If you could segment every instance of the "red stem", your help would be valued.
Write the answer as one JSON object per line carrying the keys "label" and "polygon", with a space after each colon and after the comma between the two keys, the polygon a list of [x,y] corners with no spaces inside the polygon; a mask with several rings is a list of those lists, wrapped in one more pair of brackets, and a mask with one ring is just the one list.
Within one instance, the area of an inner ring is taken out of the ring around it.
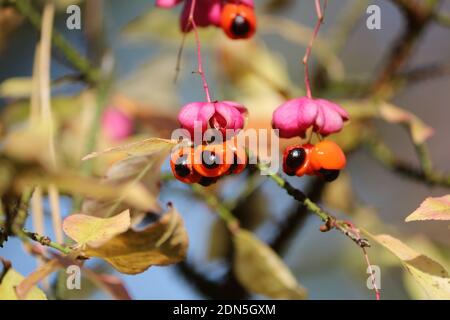
{"label": "red stem", "polygon": [[308,98],[312,98],[312,94],[309,75],[309,69],[308,64],[312,49],[313,43],[317,36],[324,19],[323,11],[324,11],[327,5],[327,0],[325,0],[323,8],[321,7],[320,0],[315,0],[316,12],[318,19],[314,28],[313,34],[308,46],[305,54],[302,61],[304,65],[305,75],[305,83],[306,93]]}
{"label": "red stem", "polygon": [[380,300],[381,298],[380,292],[376,285],[376,281],[375,276],[372,269],[371,264],[366,250],[363,246],[362,249],[364,254],[365,260],[368,266],[370,274],[371,274],[372,282],[375,292],[376,296],[376,300]]}
{"label": "red stem", "polygon": [[187,28],[189,28],[189,24],[192,25],[193,31],[194,31],[197,49],[197,53],[198,67],[197,73],[200,75],[203,83],[203,87],[205,92],[206,98],[208,102],[211,102],[211,99],[209,89],[205,75],[203,69],[202,57],[201,52],[201,45],[199,36],[196,23],[195,22],[194,16],[194,12],[196,4],[196,0],[192,0],[191,5],[188,22],[188,24]]}

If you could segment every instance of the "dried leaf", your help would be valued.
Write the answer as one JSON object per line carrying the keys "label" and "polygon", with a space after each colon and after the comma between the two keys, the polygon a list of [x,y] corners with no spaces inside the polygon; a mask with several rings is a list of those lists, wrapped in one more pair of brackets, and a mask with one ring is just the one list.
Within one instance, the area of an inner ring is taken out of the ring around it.
{"label": "dried leaf", "polygon": [[129,229],[131,224],[130,219],[130,212],[127,210],[119,214],[108,218],[101,218],[80,214],[69,215],[63,222],[63,230],[70,238],[76,241],[79,246],[83,247],[86,245],[93,247],[98,247],[111,239],[115,236],[121,234]]}
{"label": "dried leaf", "polygon": [[432,220],[450,220],[450,194],[442,197],[429,197],[422,203],[418,209],[417,209],[404,220],[407,222],[413,221]]}
{"label": "dried leaf", "polygon": [[69,173],[52,174],[44,176],[34,172],[28,172],[18,177],[15,181],[15,190],[20,191],[29,186],[38,186],[47,187],[52,184],[56,186],[62,192],[79,195],[86,197],[102,200],[115,200],[120,199],[125,203],[133,207],[148,211],[154,210],[158,210],[159,206],[156,199],[148,192],[142,184],[138,183],[115,184],[115,185],[100,182],[94,178],[83,177]]}
{"label": "dried leaf", "polygon": [[[25,278],[15,270],[13,268],[9,268],[2,280],[0,284],[0,300],[18,300],[18,298],[14,288],[20,284]],[[47,300],[45,293],[37,287],[33,286],[25,297],[25,300]]]}
{"label": "dried leaf", "polygon": [[97,152],[94,152],[84,157],[82,161],[98,157],[105,154],[118,153],[123,153],[129,156],[146,156],[150,155],[167,150],[169,150],[179,143],[175,140],[171,140],[156,138],[151,138],[136,142],[126,145],[109,148],[105,150]]}
{"label": "dried leaf", "polygon": [[382,234],[380,235],[372,236],[375,240],[390,251],[399,258],[403,265],[409,273],[420,286],[429,299],[450,299],[450,278],[448,272],[440,264],[428,257],[412,249],[399,240],[389,235]]}
{"label": "dried leaf", "polygon": [[253,293],[264,295],[271,298],[280,299],[305,299],[307,295],[306,290],[298,284],[295,278],[289,269],[274,251],[265,244],[256,238],[251,232],[241,229],[234,234],[235,255],[234,258],[234,270],[239,281],[246,289]]}
{"label": "dried leaf", "polygon": [[39,282],[47,277],[54,272],[56,272],[62,266],[57,259],[53,259],[39,266],[37,270],[31,273],[31,274],[21,281],[19,285],[15,287],[15,291],[17,296],[20,300],[24,300],[27,296],[30,291],[34,289]]}
{"label": "dried leaf", "polygon": [[132,229],[113,238],[98,248],[86,247],[85,254],[89,256],[102,258],[108,262],[121,273],[132,274],[137,274],[142,272],[154,265],[167,265],[176,263],[184,259],[187,251],[188,243],[188,236],[181,217],[175,208],[171,207],[170,210],[155,223],[142,230],[137,231]]}
{"label": "dried leaf", "polygon": [[419,144],[424,143],[427,139],[433,135],[434,130],[423,122],[423,121],[413,114],[409,112],[391,104],[385,103],[380,106],[380,114],[383,119],[389,122],[394,123],[400,123],[404,124],[408,126],[414,143]]}

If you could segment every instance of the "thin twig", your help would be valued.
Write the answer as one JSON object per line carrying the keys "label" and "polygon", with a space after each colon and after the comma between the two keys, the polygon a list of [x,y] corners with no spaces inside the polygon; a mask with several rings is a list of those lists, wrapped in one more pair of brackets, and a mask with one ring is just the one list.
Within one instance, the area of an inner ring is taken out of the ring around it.
{"label": "thin twig", "polygon": [[52,248],[59,251],[64,254],[68,255],[68,254],[72,253],[72,249],[70,249],[70,248],[60,244],[52,241],[48,236],[44,236],[36,232],[32,232],[25,229],[23,229],[23,234],[32,240],[37,242],[44,246]]}
{"label": "thin twig", "polygon": [[194,14],[196,7],[196,0],[192,0],[192,1],[189,14],[188,23],[185,32],[186,32],[188,28],[192,25],[192,28],[194,32],[196,42],[197,50],[197,56],[198,68],[197,72],[200,76],[202,80],[203,86],[204,92],[205,90],[206,99],[209,103],[211,100],[208,83],[207,82],[206,77],[204,73],[203,68],[201,49],[201,44],[198,32],[198,29],[194,18]]}
{"label": "thin twig", "polygon": [[349,238],[361,247],[369,247],[370,245],[367,239],[361,238],[357,229],[349,222],[340,220],[325,211],[309,198],[301,191],[295,188],[288,182],[276,173],[269,173],[266,165],[260,163],[257,167],[263,172],[264,172],[293,198],[306,207],[310,211],[321,219],[326,224],[321,227],[321,231],[328,231],[334,228],[338,230]]}
{"label": "thin twig", "polygon": [[305,54],[302,60],[304,67],[305,74],[304,75],[305,81],[305,85],[306,93],[309,98],[312,98],[312,95],[309,74],[309,69],[308,64],[312,49],[314,41],[317,36],[324,19],[323,13],[325,9],[327,4],[327,0],[325,0],[323,10],[321,6],[320,0],[315,0],[316,11],[318,19],[314,28],[313,33]]}

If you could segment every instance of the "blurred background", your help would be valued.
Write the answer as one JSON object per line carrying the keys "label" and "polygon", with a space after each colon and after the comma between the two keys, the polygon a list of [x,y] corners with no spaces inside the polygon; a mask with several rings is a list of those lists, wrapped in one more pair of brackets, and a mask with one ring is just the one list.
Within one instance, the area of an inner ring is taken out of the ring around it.
{"label": "blurred background", "polygon": [[[190,72],[197,69],[193,35],[189,35],[184,52],[178,81],[174,83],[177,52],[181,41],[178,18],[181,7],[170,10],[155,8],[154,1],[144,0],[65,1],[57,1],[56,30],[108,75],[108,93],[103,106],[119,110],[133,118],[132,135],[116,137],[104,127],[95,149],[151,136],[169,138],[171,131],[177,127],[176,112],[186,103],[204,99],[199,76]],[[249,127],[269,128],[272,111],[287,98],[303,95],[303,68],[300,62],[316,19],[314,1],[271,1],[255,0],[259,24],[256,36],[248,41],[228,40],[220,29],[210,28],[200,31],[206,72],[214,99],[239,101],[249,107]],[[311,58],[314,95],[342,101],[363,99],[365,88],[375,82],[386,65],[386,61],[406,28],[406,20],[399,7],[389,0],[343,0],[329,2],[320,34]],[[441,196],[448,193],[448,188],[427,185],[386,168],[373,157],[366,146],[349,147],[347,169],[337,182],[321,190],[320,203],[342,219],[349,208],[356,212],[349,218],[364,228],[387,230],[419,248],[448,268],[450,260],[448,224],[435,222],[405,223],[404,219],[428,196]],[[229,273],[230,240],[222,223],[202,201],[189,195],[183,185],[172,182],[162,187],[161,202],[172,201],[184,218],[190,239],[187,263],[165,267],[153,267],[141,274],[133,276],[119,275],[134,299],[198,299],[224,297],[259,298],[242,292]],[[308,289],[310,299],[373,299],[374,293],[366,288],[366,266],[360,250],[338,232],[319,233],[320,221],[313,215],[303,215],[278,245],[278,251],[301,284]],[[450,171],[450,130],[448,124],[450,117],[450,77],[444,73],[401,83],[390,98],[392,103],[415,114],[436,131],[427,143],[435,166],[445,172]],[[51,61],[52,95],[59,98],[55,111],[65,131],[59,142],[66,153],[78,160],[83,155],[76,138],[84,119],[92,116],[87,109],[95,100],[88,85],[76,79],[77,73],[56,50]],[[244,226],[254,230],[260,239],[270,242],[276,239],[291,213],[298,210],[296,203],[271,181],[256,176],[254,190],[245,201],[239,201],[238,214]],[[39,34],[27,20],[12,14],[9,18],[11,30],[2,34],[0,52],[0,83],[12,77],[31,77],[35,47]],[[443,65],[448,69],[450,61],[450,29],[432,21],[422,30],[410,55],[397,72],[401,74],[426,66]],[[397,261],[387,252],[375,245],[369,252],[372,263],[381,266],[382,274],[381,290],[383,299],[423,298]],[[402,127],[375,120],[368,123],[362,122],[353,127],[350,139],[362,135],[365,126],[376,129],[385,143],[403,160],[418,167],[419,163],[407,132]],[[25,254],[19,240],[11,238],[0,252],[3,257],[12,261],[16,270],[25,275],[36,269],[35,259]],[[26,107],[19,99],[4,96],[0,101],[4,130],[18,124]],[[214,188],[224,201],[233,201],[248,179],[246,175],[227,179]],[[60,289],[60,298],[109,299],[107,294],[95,290],[87,284],[78,292]],[[82,30],[68,30],[65,25],[67,16],[64,8],[76,2],[82,7]],[[366,9],[371,3],[381,7],[381,30],[368,30]],[[289,178],[294,185],[308,190],[318,186],[314,179]],[[207,282],[227,283],[221,289],[221,295],[208,289]],[[115,273],[97,259],[87,264],[106,272]],[[71,198],[62,198],[63,216],[71,212]],[[450,1],[441,1],[439,11],[450,12]],[[47,218],[46,229],[51,237],[51,222]],[[283,146],[299,141],[284,141]],[[40,1],[32,1],[39,9]],[[165,163],[163,172],[170,168]]]}

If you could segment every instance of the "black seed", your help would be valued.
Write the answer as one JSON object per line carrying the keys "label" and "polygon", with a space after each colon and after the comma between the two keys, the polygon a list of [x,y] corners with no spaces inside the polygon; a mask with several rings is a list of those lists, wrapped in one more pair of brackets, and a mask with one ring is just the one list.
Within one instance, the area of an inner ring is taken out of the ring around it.
{"label": "black seed", "polygon": [[175,171],[178,176],[182,177],[186,177],[190,175],[191,173],[191,171],[187,163],[183,163],[181,164],[176,164],[175,167]]}
{"label": "black seed", "polygon": [[218,159],[218,158],[214,152],[208,151],[204,151],[202,154],[202,164],[208,169],[214,169],[218,167],[219,166]]}
{"label": "black seed", "polygon": [[237,15],[234,19],[231,28],[232,33],[237,36],[242,36],[242,37],[246,35],[250,32],[250,25],[247,19],[241,15]]}
{"label": "black seed", "polygon": [[323,169],[323,168],[318,171],[321,173],[325,181],[329,182],[333,181],[337,179],[340,173],[340,171],[339,170],[329,169]]}
{"label": "black seed", "polygon": [[296,169],[301,166],[304,162],[306,157],[306,153],[304,149],[302,148],[297,148],[290,150],[290,151],[286,158],[286,166],[291,169]]}
{"label": "black seed", "polygon": [[203,177],[202,177],[198,183],[203,186],[205,187],[209,186],[213,184],[217,181],[217,178]]}

